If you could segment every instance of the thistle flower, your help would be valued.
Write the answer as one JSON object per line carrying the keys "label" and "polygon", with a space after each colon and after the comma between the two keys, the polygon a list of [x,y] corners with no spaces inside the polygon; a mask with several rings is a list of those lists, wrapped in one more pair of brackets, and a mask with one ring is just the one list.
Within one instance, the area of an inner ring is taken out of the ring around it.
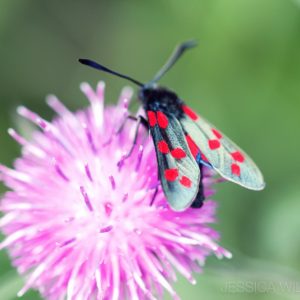
{"label": "thistle flower", "polygon": [[[215,221],[216,203],[207,199],[201,209],[190,208],[183,212],[176,212],[171,210],[159,185],[155,153],[152,142],[146,130],[140,129],[137,145],[129,158],[123,158],[132,145],[135,126],[134,121],[128,121],[121,132],[117,130],[129,113],[128,106],[133,92],[128,87],[122,91],[118,105],[104,108],[104,83],[100,81],[95,92],[86,82],[80,86],[91,105],[86,109],[73,114],[54,96],[49,96],[47,100],[49,105],[58,115],[51,123],[26,108],[20,107],[17,112],[42,129],[34,132],[31,141],[27,141],[14,130],[9,128],[9,133],[22,147],[22,156],[15,161],[13,170],[0,164],[1,179],[9,189],[2,199],[0,208],[3,213],[0,225],[5,238],[0,245],[0,249],[7,248],[16,270],[26,278],[26,283],[17,295],[22,296],[29,288],[37,289],[45,299],[108,299],[116,300],[161,299],[166,289],[174,299],[179,299],[171,283],[176,280],[176,270],[194,284],[193,272],[199,272],[207,256],[212,253],[219,257],[230,257],[230,253],[216,244],[218,233],[207,225]],[[211,170],[204,168],[204,182],[205,195],[209,198],[213,193],[211,186],[215,179]]]}

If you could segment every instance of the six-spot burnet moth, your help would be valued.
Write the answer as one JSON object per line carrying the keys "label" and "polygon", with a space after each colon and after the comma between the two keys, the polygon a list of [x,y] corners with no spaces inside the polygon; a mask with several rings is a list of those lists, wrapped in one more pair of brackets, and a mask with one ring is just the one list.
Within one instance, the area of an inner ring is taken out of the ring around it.
{"label": "six-spot burnet moth", "polygon": [[[156,85],[159,80],[173,65],[186,50],[196,46],[195,41],[189,41],[179,45],[166,63],[151,81],[144,84],[128,76],[116,72],[88,59],[78,59],[81,63],[126,79],[141,87],[138,96],[146,112],[147,119],[141,116],[136,117],[128,116],[129,118],[137,121],[136,134],[140,125],[144,124],[149,128],[155,147],[161,184],[166,197],[172,209],[180,211],[190,207],[201,207],[204,199],[201,172],[203,165],[213,168],[224,178],[252,190],[262,190],[265,185],[262,174],[251,158],[222,133],[202,117],[197,114],[189,107],[173,92],[166,88]],[[125,157],[129,157],[134,148],[136,139],[135,138],[132,147]]]}

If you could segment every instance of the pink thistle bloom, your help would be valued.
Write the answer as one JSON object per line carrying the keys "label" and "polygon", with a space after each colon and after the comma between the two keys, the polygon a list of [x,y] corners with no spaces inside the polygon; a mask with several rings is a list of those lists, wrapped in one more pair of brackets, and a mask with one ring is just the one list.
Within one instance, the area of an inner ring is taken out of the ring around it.
{"label": "pink thistle bloom", "polygon": [[[130,157],[126,160],[122,159],[132,145],[135,122],[129,120],[121,132],[116,131],[127,114],[132,91],[127,87],[122,91],[118,105],[104,108],[104,83],[100,81],[95,92],[87,83],[82,84],[81,88],[91,104],[88,108],[73,114],[54,95],[47,98],[48,105],[59,115],[50,123],[26,108],[20,106],[18,113],[38,126],[42,130],[34,131],[31,141],[27,141],[14,130],[9,128],[9,133],[22,147],[22,156],[15,161],[13,170],[0,164],[0,178],[10,190],[2,198],[0,209],[3,213],[0,226],[6,238],[0,243],[0,249],[7,248],[14,264],[20,274],[26,276],[26,283],[17,295],[21,296],[30,288],[37,289],[45,299],[93,299],[118,300],[161,299],[166,289],[174,299],[179,299],[171,283],[176,280],[176,270],[194,284],[193,272],[200,272],[207,256],[213,253],[218,257],[232,255],[217,244],[218,233],[207,224],[215,222],[216,203],[207,199],[201,209],[190,208],[183,212],[176,212],[170,209],[157,179],[157,165],[153,143],[146,130],[140,130],[138,138],[138,143]],[[214,193],[211,186],[216,180],[211,170],[204,168],[205,176],[203,180],[206,198]],[[157,186],[158,192],[152,204],[153,195]]]}

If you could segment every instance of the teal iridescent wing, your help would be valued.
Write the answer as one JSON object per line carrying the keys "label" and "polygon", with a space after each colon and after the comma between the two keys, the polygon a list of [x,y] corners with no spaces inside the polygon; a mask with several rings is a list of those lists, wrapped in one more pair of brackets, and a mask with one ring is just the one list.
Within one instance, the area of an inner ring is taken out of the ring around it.
{"label": "teal iridescent wing", "polygon": [[185,135],[179,121],[178,121],[176,117],[171,115],[167,116],[161,111],[147,111],[149,125],[155,148],[158,162],[159,176],[165,195],[172,209],[179,211],[186,209],[192,204],[196,197],[199,189],[200,177],[200,170],[196,161],[191,153],[186,141]]}
{"label": "teal iridescent wing", "polygon": [[184,104],[182,108],[184,115],[180,120],[181,125],[204,155],[205,158],[211,165],[221,176],[246,188],[254,190],[260,190],[264,188],[265,184],[262,174],[250,157],[228,138],[202,117],[198,116],[194,111]]}

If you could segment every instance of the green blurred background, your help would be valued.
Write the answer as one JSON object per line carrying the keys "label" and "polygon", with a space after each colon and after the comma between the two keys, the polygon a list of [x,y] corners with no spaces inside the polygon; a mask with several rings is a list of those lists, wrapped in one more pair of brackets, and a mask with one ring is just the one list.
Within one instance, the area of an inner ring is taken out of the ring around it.
{"label": "green blurred background", "polygon": [[[300,161],[299,149],[300,109],[300,0],[205,0],[183,1],[176,0],[154,1],[76,1],[0,0],[0,102],[0,162],[10,165],[19,152],[19,147],[5,134],[8,127],[20,126],[14,110],[18,104],[24,104],[49,119],[53,115],[44,102],[45,94],[54,93],[72,109],[82,108],[86,103],[78,88],[79,82],[86,81],[95,84],[100,78],[107,82],[106,99],[114,103],[121,88],[126,82],[102,73],[98,73],[77,63],[79,57],[93,58],[142,81],[147,81],[159,69],[176,43],[192,38],[199,39],[199,47],[185,55],[161,82],[173,89],[194,108],[227,134],[251,155],[263,171],[267,184],[263,192],[252,192],[229,183],[220,184],[215,198],[219,203],[217,228],[222,234],[221,244],[233,252],[233,260],[219,261],[213,257],[208,260],[203,275],[197,277],[198,283],[193,287],[181,278],[176,287],[183,300],[208,299],[300,299],[300,177],[299,173]],[[0,255],[0,300],[16,299],[15,295],[22,283],[10,265],[6,252],[2,251]],[[30,291],[22,299],[40,299],[37,293]]]}

